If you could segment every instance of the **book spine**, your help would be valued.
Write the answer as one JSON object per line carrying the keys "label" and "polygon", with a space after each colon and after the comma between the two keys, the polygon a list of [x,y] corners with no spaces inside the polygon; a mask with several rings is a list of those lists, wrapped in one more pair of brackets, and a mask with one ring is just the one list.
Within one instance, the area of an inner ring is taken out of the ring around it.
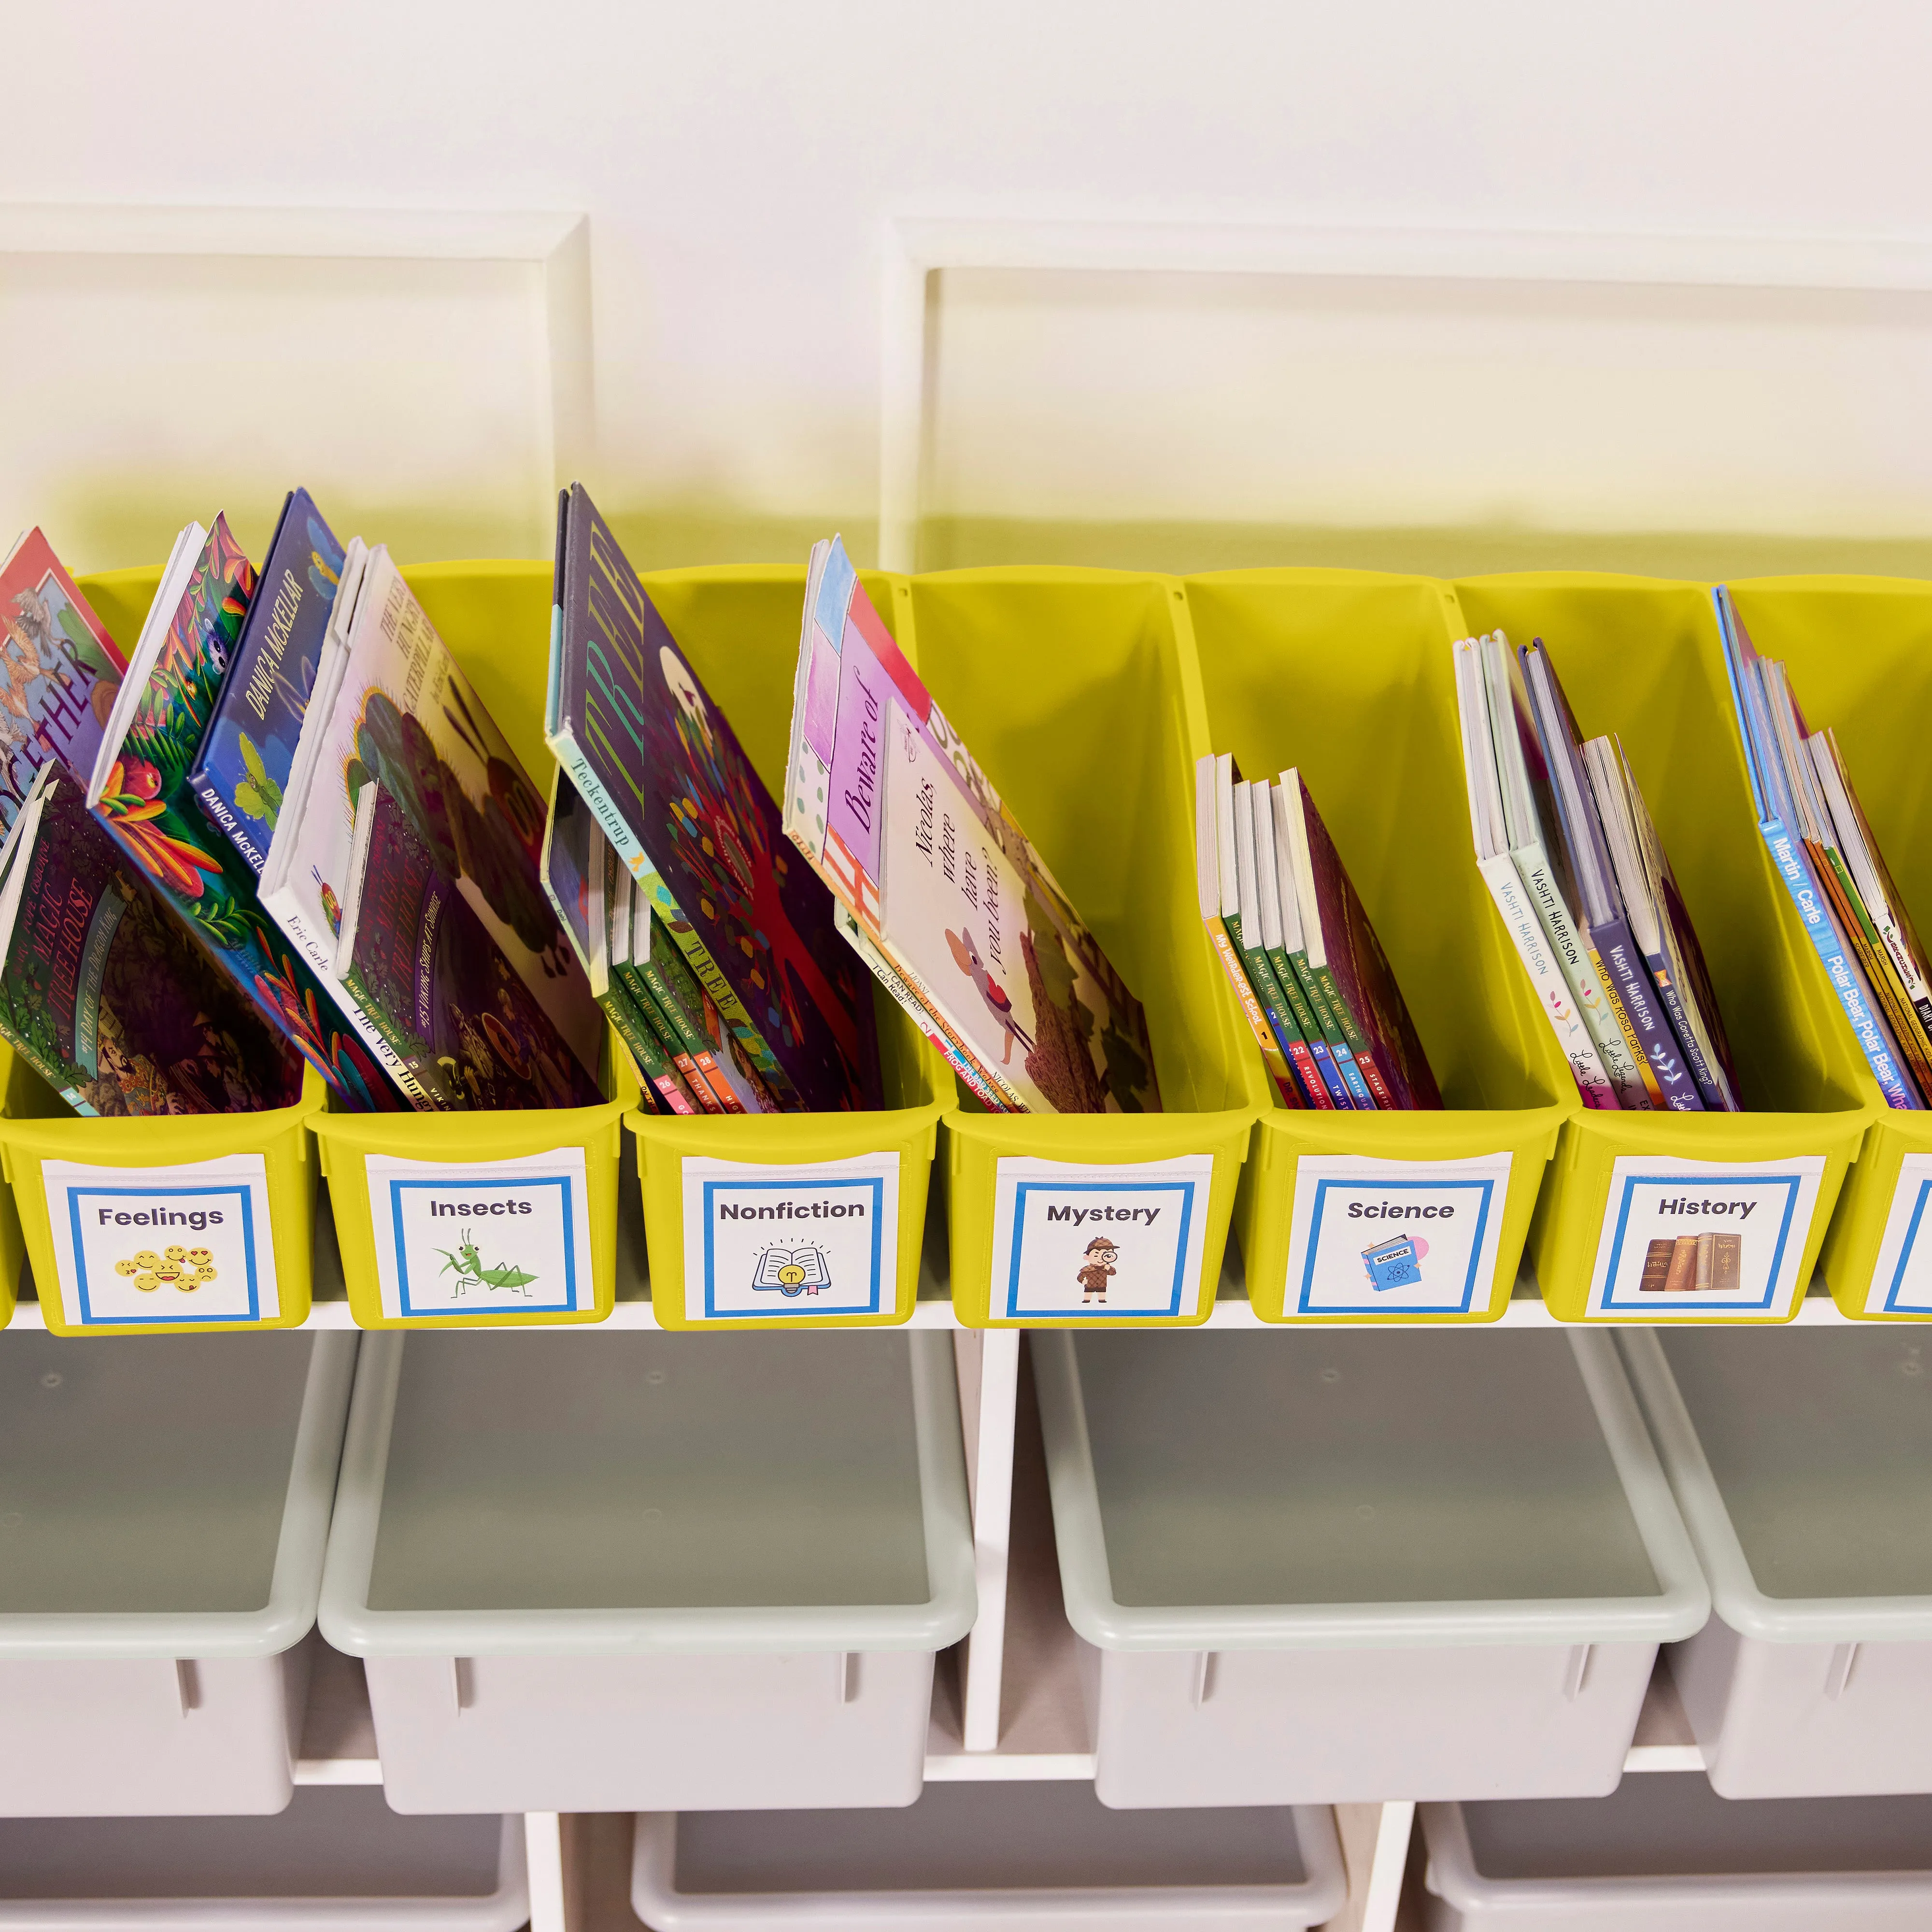
{"label": "book spine", "polygon": [[1315,972],[1342,1036],[1353,1058],[1354,1066],[1378,1109],[1394,1109],[1399,1104],[1374,1058],[1374,1050],[1347,1001],[1330,968],[1325,963]]}
{"label": "book spine", "polygon": [[925,1037],[944,1056],[956,1075],[990,1112],[1004,1114],[1016,1111],[969,1054],[951,1038],[940,1021],[915,994],[902,975],[841,904],[835,900],[835,924],[860,958]]}
{"label": "book spine", "polygon": [[1545,941],[1542,926],[1531,909],[1515,862],[1508,853],[1478,861],[1478,866],[1558,1042],[1586,1103],[1594,1110],[1616,1110],[1617,1099],[1577,1009],[1569,998],[1569,984]]}
{"label": "book spine", "polygon": [[1320,1036],[1324,1040],[1347,1104],[1360,1110],[1373,1110],[1376,1105],[1360,1070],[1356,1066],[1352,1050],[1329,1004],[1321,974],[1310,965],[1304,950],[1289,954],[1289,959]]}
{"label": "book spine", "polygon": [[1661,952],[1644,956],[1650,975],[1680,1046],[1692,1078],[1706,1111],[1728,1112],[1719,1084],[1702,1049],[1680,992],[1671,975],[1669,958]]}
{"label": "book spine", "polygon": [[627,962],[614,968],[622,988],[630,994],[634,1007],[682,1082],[698,1113],[717,1114],[725,1111],[713,1091],[634,962]]}
{"label": "book spine", "polygon": [[1663,1106],[1672,1111],[1705,1111],[1705,1105],[1688,1068],[1670,1018],[1660,1003],[1625,920],[1621,916],[1592,928],[1592,938],[1599,956],[1603,959],[1646,1064],[1658,1082]]}
{"label": "book spine", "polygon": [[1228,916],[1228,929],[1256,995],[1278,1040],[1284,1041],[1296,1036],[1294,1019],[1264,946],[1248,943],[1245,929],[1238,916]]}
{"label": "book spine", "polygon": [[1306,1084],[1312,1105],[1320,1110],[1350,1110],[1354,1105],[1348,1088],[1294,968],[1292,956],[1279,946],[1268,955],[1275,979],[1307,1054]]}
{"label": "book spine", "polygon": [[259,879],[266,866],[266,855],[248,836],[237,814],[223,796],[218,787],[207,778],[204,770],[198,768],[187,779],[204,818],[228,841]]}
{"label": "book spine", "polygon": [[10,1028],[0,1022],[0,1036],[32,1068],[45,1084],[61,1096],[62,1099],[80,1115],[87,1118],[98,1118],[97,1110],[82,1097],[80,1090],[67,1082],[60,1072],[44,1060],[29,1042]]}
{"label": "book spine", "polygon": [[1827,909],[1824,894],[1811,874],[1800,847],[1780,819],[1761,820],[1760,830],[1777,871],[1795,905],[1809,939],[1822,962],[1874,1076],[1892,1109],[1920,1110],[1923,1104],[1901,1070],[1896,1048],[1870,1001]]}
{"label": "book spine", "polygon": [[1593,940],[1588,947],[1588,956],[1611,1016],[1624,1043],[1625,1053],[1636,1070],[1642,1093],[1651,1110],[1664,1109],[1665,1104],[1662,1089],[1643,1052],[1642,1046],[1611,976],[1606,970],[1600,956]]}
{"label": "book spine", "polygon": [[618,969],[620,976],[634,975],[634,984],[648,997],[660,1022],[661,1037],[668,1031],[682,1057],[678,1066],[706,1112],[742,1114],[744,1105],[716,1061],[707,1037],[689,1015],[658,968],[646,958],[643,962],[629,962]]}
{"label": "book spine", "polygon": [[658,1042],[652,1036],[629,998],[619,986],[609,986],[597,1001],[610,1020],[649,1084],[673,1114],[688,1114],[696,1111],[688,1094],[684,1092]]}
{"label": "book spine", "polygon": [[1922,1099],[1932,1093],[1932,1066],[1928,1066],[1916,1013],[1886,949],[1866,914],[1856,886],[1837,851],[1805,841],[1804,849],[1830,899],[1842,934],[1850,944],[1864,976],[1865,985],[1891,1034],[1898,1055]]}
{"label": "book spine", "polygon": [[1518,872],[1594,1046],[1603,1072],[1620,1107],[1637,1104],[1646,1092],[1640,1064],[1604,988],[1601,973],[1556,884],[1545,847],[1538,842],[1513,853]]}
{"label": "book spine", "polygon": [[411,1072],[412,1089],[409,1096],[420,1112],[452,1111],[436,1090],[416,1076],[413,1045],[395,1024],[385,1007],[373,995],[359,971],[352,964],[339,980],[346,1006],[385,1041],[390,1053]]}
{"label": "book spine", "polygon": [[[1269,1024],[1219,916],[1205,922],[1209,936],[1262,1054],[1266,1067],[1287,1106],[1299,1109],[1307,1106],[1275,1033]],[[1307,1052],[1304,1041],[1294,1043],[1300,1050],[1296,1062]]]}

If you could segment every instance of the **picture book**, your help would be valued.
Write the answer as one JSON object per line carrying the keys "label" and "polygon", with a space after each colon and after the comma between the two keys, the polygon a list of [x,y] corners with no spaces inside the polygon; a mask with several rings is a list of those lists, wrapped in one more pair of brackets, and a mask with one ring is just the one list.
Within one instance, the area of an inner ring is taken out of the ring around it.
{"label": "picture book", "polygon": [[1263,934],[1250,783],[1237,780],[1230,787],[1237,914],[1232,931],[1238,934],[1238,960],[1267,1017],[1275,1040],[1294,1062],[1294,1046],[1306,1047],[1270,959]]}
{"label": "picture book", "polygon": [[213,959],[352,1108],[388,1110],[401,1104],[380,1064],[344,1022],[336,1004],[262,912],[254,874],[198,813],[187,779],[255,584],[254,572],[219,515],[212,532],[192,524],[183,531],[146,621],[89,771],[73,774],[86,786],[87,802],[128,859],[146,875]]}
{"label": "picture book", "polygon": [[1320,988],[1311,977],[1294,870],[1285,796],[1280,786],[1258,781],[1251,791],[1258,883],[1264,947],[1294,1023],[1306,1045],[1309,1059],[1335,1108],[1363,1108],[1372,1104],[1348,1044],[1325,1015]]}
{"label": "picture book", "polygon": [[287,496],[188,783],[202,812],[259,878],[277,826],[345,559],[344,551],[305,490],[298,488]]}
{"label": "picture book", "polygon": [[648,1104],[671,1113],[687,1114],[698,1111],[690,1094],[664,1054],[661,1044],[624,989],[611,980],[611,936],[617,927],[608,903],[616,870],[614,855],[566,776],[554,767],[550,800],[539,862],[543,886],[585,972],[594,998],[614,1025],[637,1066]]}
{"label": "picture book", "polygon": [[446,869],[438,848],[420,832],[410,806],[370,778],[362,787],[351,872],[356,897],[344,908],[339,974],[344,987],[424,1085],[439,1108],[452,1111],[573,1108],[598,1105],[603,1097],[597,1082]]}
{"label": "picture book", "polygon": [[1436,1082],[1400,991],[1368,917],[1300,772],[1292,768],[1282,772],[1280,782],[1301,923],[1301,939],[1311,980],[1322,993],[1377,1107],[1438,1108],[1442,1105]]}
{"label": "picture book", "polygon": [[540,880],[539,861],[545,818],[543,800],[384,547],[368,550],[352,584],[350,544],[331,628],[342,638],[339,652],[326,644],[261,885],[262,904],[292,942],[334,955],[355,832],[355,799],[374,781],[435,853],[438,864],[582,1064],[597,1065],[604,1038],[604,1019]]}
{"label": "picture book", "polygon": [[784,796],[784,830],[934,1023],[1011,1107],[1048,1112],[1157,1112],[1160,1098],[1144,1013],[975,760],[945,718],[874,610],[837,538],[814,548],[808,575]]}
{"label": "picture book", "polygon": [[[1927,1038],[1910,991],[1847,862],[1841,876],[1831,855],[1847,832],[1868,854],[1876,851],[1849,795],[1844,826],[1834,811],[1781,666],[1758,655],[1726,586],[1718,586],[1712,593],[1760,832],[1875,1079],[1892,1108],[1917,1111],[1932,1099],[1925,1072],[1914,1069]],[[1874,864],[1870,877],[1891,920],[1898,918],[1896,895],[1883,890]],[[1908,943],[1901,931],[1898,944],[1908,959],[1918,950],[1916,934]],[[1868,938],[1854,901],[1872,929]]]}
{"label": "picture book", "polygon": [[1538,638],[1522,650],[1521,662],[1540,747],[1554,784],[1558,833],[1570,871],[1577,882],[1581,920],[1601,970],[1602,983],[1642,1075],[1652,1108],[1705,1111],[1672,1028],[1632,934],[1583,759],[1580,733],[1547,653]]}
{"label": "picture book", "polygon": [[1484,880],[1585,1102],[1593,1108],[1616,1108],[1620,1103],[1582,1015],[1573,982],[1561,968],[1545,922],[1538,914],[1510,844],[1501,775],[1514,718],[1504,726],[1498,719],[1488,661],[1492,638],[1461,639],[1453,648],[1466,786],[1478,872]]}
{"label": "picture book", "polygon": [[554,619],[545,737],[734,1036],[736,1053],[785,1108],[827,1112],[878,1105],[878,1071],[873,1006],[862,969],[834,928],[831,896],[788,851],[778,809],[580,484],[560,507],[559,604]]}
{"label": "picture book", "polygon": [[776,1096],[766,1084],[697,977],[671,928],[644,894],[634,894],[632,958],[630,964],[640,997],[647,994],[683,1052],[692,1059],[700,1079],[724,1112],[768,1113],[783,1111]]}
{"label": "picture book", "polygon": [[118,1117],[256,1111],[292,1104],[300,1094],[303,1062],[200,950],[86,806],[80,787],[50,763],[38,772],[0,857],[0,1033],[79,1114]]}
{"label": "picture book", "polygon": [[82,780],[92,767],[102,734],[126,671],[124,656],[85,601],[40,530],[35,527],[19,538],[0,570],[0,830],[12,826],[38,770],[50,760]]}
{"label": "picture book", "polygon": [[[1223,866],[1220,801],[1223,767],[1229,799],[1226,844],[1232,854],[1234,763],[1231,755],[1207,754],[1196,761],[1196,854],[1198,908],[1204,928],[1284,1106],[1299,1109],[1307,1106],[1298,1068],[1292,1070],[1287,1054],[1247,974],[1240,949],[1238,884],[1232,862]],[[1293,1044],[1305,1056],[1308,1049],[1298,1036]]]}
{"label": "picture book", "polygon": [[1707,1111],[1738,1111],[1728,1048],[1700,946],[1652,821],[1618,741],[1601,737],[1584,746],[1586,764],[1631,931]]}

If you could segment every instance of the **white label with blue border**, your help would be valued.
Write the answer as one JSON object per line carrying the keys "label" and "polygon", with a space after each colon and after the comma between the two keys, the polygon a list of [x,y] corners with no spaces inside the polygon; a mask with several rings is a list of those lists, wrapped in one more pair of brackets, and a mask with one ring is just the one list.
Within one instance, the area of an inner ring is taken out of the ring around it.
{"label": "white label with blue border", "polygon": [[485,1316],[503,1320],[590,1312],[595,1306],[584,1149],[573,1146],[502,1161],[444,1164],[375,1154],[365,1156],[382,1313],[391,1319]]}
{"label": "white label with blue border", "polygon": [[896,1312],[900,1158],[896,1150],[801,1166],[769,1166],[692,1156],[682,1160],[685,1243],[685,1316],[689,1323],[766,1320],[799,1322],[827,1317],[890,1316]]}
{"label": "white label with blue border", "polygon": [[1284,1312],[1290,1316],[1369,1315],[1389,1316],[1471,1314],[1489,1306],[1512,1159],[1506,1150],[1462,1160],[1424,1162],[1357,1156],[1304,1156],[1298,1160]]}
{"label": "white label with blue border", "polygon": [[1186,1156],[1164,1161],[1114,1166],[1090,1166],[1030,1158],[1002,1158],[997,1162],[990,1312],[994,1320],[1193,1317],[1199,1310],[1207,1214],[1214,1165],[1211,1156]]}
{"label": "white label with blue border", "polygon": [[1901,1160],[1900,1173],[1867,1296],[1864,1312],[1868,1316],[1902,1314],[1932,1315],[1932,1155],[1908,1153]]}
{"label": "white label with blue border", "polygon": [[1678,1158],[1619,1156],[1615,1163],[1586,1312],[1586,1318],[1642,1320],[1784,1319],[1804,1288],[1798,1274],[1826,1164],[1822,1154],[1740,1164],[1706,1162]]}
{"label": "white label with blue border", "polygon": [[209,1322],[244,1324],[273,1321],[280,1315],[263,1156],[254,1153],[173,1166],[126,1170],[48,1160],[42,1163],[64,1318],[74,1328],[136,1327],[159,1329]]}

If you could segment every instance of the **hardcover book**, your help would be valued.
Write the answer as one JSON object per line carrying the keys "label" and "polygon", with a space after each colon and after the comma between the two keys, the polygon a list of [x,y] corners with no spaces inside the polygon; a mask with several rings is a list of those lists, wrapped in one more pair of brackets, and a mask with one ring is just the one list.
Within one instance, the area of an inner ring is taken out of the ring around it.
{"label": "hardcover book", "polygon": [[308,956],[336,949],[355,832],[355,800],[367,783],[376,782],[436,854],[438,864],[584,1066],[598,1065],[604,1038],[604,1018],[540,880],[539,860],[546,816],[542,798],[384,548],[368,550],[352,592],[348,556],[338,604],[349,608],[332,624],[343,640],[318,673],[261,888],[264,908]]}
{"label": "hardcover book", "polygon": [[435,847],[421,835],[406,806],[371,779],[362,788],[354,865],[357,896],[344,913],[340,980],[442,1109],[488,1111],[585,1107],[602,1101],[598,1086],[447,872]]}
{"label": "hardcover book", "polygon": [[184,531],[148,614],[90,772],[74,774],[86,784],[88,802],[128,859],[147,876],[214,960],[351,1108],[391,1110],[400,1103],[380,1065],[343,1021],[334,1002],[262,912],[254,874],[196,810],[187,779],[255,584],[253,569],[219,515],[212,532],[191,524]]}
{"label": "hardcover book", "polygon": [[42,768],[0,859],[0,1032],[72,1108],[85,1116],[120,1117],[256,1111],[291,1105],[300,1095],[303,1062],[208,959],[87,809],[80,786],[49,765]]}
{"label": "hardcover book", "polygon": [[782,1106],[821,1112],[878,1105],[877,1049],[869,986],[833,924],[832,899],[818,879],[789,856],[778,810],[726,719],[711,701],[581,484],[574,485],[560,509],[559,603],[553,626],[546,739],[734,1035],[744,1059]]}
{"label": "hardcover book", "polygon": [[305,490],[296,489],[286,499],[188,783],[202,812],[260,877],[276,828],[344,562],[344,554]]}
{"label": "hardcover book", "polygon": [[83,782],[92,769],[101,736],[127,669],[124,655],[86,602],[37,527],[20,536],[0,570],[0,828],[11,827],[39,770],[51,760]]}
{"label": "hardcover book", "polygon": [[837,538],[814,548],[808,578],[785,791],[784,830],[932,1021],[931,1030],[968,1057],[986,1082],[1016,1109],[1046,1112],[1158,1112],[1160,1096],[1144,1014],[875,612]]}

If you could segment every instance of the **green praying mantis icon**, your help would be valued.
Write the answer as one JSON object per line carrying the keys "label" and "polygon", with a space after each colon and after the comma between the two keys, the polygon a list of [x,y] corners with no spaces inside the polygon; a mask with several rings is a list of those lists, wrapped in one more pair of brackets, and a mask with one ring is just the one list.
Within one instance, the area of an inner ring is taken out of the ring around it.
{"label": "green praying mantis icon", "polygon": [[470,1287],[513,1289],[528,1295],[528,1286],[538,1278],[533,1274],[512,1266],[486,1266],[473,1240],[472,1229],[464,1228],[456,1252],[436,1250],[445,1256],[445,1273],[454,1271],[458,1276],[452,1292],[458,1298]]}

